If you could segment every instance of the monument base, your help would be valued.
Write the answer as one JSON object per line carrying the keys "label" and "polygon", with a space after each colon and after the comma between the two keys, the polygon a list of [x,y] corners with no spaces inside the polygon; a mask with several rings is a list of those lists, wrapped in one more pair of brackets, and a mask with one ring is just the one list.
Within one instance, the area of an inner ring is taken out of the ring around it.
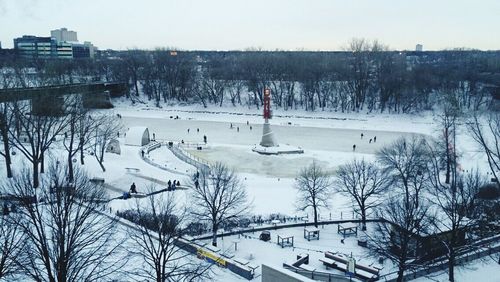
{"label": "monument base", "polygon": [[252,149],[254,152],[265,155],[269,155],[288,154],[300,154],[304,153],[304,150],[299,147],[297,147],[286,144],[287,145],[282,145],[270,147],[266,147],[259,145],[255,145]]}

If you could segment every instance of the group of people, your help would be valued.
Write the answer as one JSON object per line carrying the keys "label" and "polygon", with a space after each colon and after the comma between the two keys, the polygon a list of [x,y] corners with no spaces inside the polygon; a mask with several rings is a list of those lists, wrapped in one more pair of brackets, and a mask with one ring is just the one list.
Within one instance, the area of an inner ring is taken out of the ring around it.
{"label": "group of people", "polygon": [[[249,124],[249,121],[245,122],[248,123],[246,124],[250,126],[249,127],[250,130],[252,130],[252,126],[250,125]],[[230,129],[233,129],[234,128],[233,123],[230,123]],[[239,126],[236,126],[237,131],[238,133],[240,129]]]}
{"label": "group of people", "polygon": [[[370,143],[371,145],[372,141],[374,142],[372,143],[376,143],[377,138],[375,135],[374,137],[369,139],[369,145]],[[353,153],[356,149],[356,144],[354,144],[352,148],[353,148]],[[364,135],[364,133],[361,133],[361,139],[363,139]]]}
{"label": "group of people", "polygon": [[176,190],[176,188],[180,186],[180,181],[174,179],[173,182],[170,180],[167,182],[167,189],[168,191],[175,190]]}

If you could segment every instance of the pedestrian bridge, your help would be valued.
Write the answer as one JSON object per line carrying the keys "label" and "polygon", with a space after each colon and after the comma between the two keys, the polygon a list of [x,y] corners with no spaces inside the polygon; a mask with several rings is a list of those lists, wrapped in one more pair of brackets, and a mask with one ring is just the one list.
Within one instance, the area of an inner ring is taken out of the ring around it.
{"label": "pedestrian bridge", "polygon": [[0,103],[23,101],[30,100],[32,107],[32,113],[38,114],[57,113],[63,112],[65,97],[73,95],[82,95],[83,107],[90,108],[107,108],[112,107],[110,101],[110,97],[118,97],[124,95],[128,90],[128,84],[124,82],[93,82],[91,83],[83,83],[45,86],[36,87],[0,89]]}

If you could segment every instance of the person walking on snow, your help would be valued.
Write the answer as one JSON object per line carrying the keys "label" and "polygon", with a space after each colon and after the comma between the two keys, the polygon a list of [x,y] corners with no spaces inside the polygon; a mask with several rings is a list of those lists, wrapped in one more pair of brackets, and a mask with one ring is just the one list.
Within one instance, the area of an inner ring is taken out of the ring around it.
{"label": "person walking on snow", "polygon": [[130,188],[130,192],[132,195],[132,193],[136,194],[137,192],[135,183],[132,183],[131,187]]}

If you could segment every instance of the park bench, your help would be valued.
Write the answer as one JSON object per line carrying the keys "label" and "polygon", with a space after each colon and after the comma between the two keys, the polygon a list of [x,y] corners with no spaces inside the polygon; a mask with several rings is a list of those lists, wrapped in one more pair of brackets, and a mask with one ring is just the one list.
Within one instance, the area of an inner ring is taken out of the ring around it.
{"label": "park bench", "polygon": [[355,271],[355,275],[360,278],[365,279],[369,281],[374,281],[378,279],[379,273],[379,269],[368,266],[365,266],[360,264],[356,264]]}
{"label": "park bench", "polygon": [[309,255],[307,254],[301,254],[297,255],[297,260],[291,265],[295,267],[299,267],[303,264],[308,264],[309,262]]}
{"label": "park bench", "polygon": [[335,261],[331,259],[327,258],[320,258],[319,261],[323,263],[324,266],[325,264],[326,269],[333,268],[337,268],[337,265]]}
{"label": "park bench", "polygon": [[[355,275],[360,278],[365,280],[372,281],[378,279],[380,269],[376,268],[362,265],[357,263],[355,267]],[[325,257],[332,260],[336,264],[331,266],[333,268],[343,271],[345,271],[347,267],[347,258],[343,256],[332,253],[333,252],[325,252]]]}
{"label": "park bench", "polygon": [[94,177],[95,178],[91,178],[90,181],[90,182],[94,183],[98,183],[101,184],[105,182],[105,179],[104,178]]}
{"label": "park bench", "polygon": [[303,264],[299,266],[300,268],[305,270],[310,271],[312,272],[316,270],[317,269],[313,267],[305,264]]}
{"label": "park bench", "polygon": [[136,168],[127,167],[124,169],[126,169],[128,173],[136,173],[140,172],[140,169]]}
{"label": "park bench", "polygon": [[336,263],[331,267],[342,271],[345,271],[347,267],[347,259],[343,257],[327,251],[324,255],[325,255],[325,257],[334,261]]}
{"label": "park bench", "polygon": [[237,263],[242,265],[246,265],[249,264],[249,261],[242,258],[241,258],[235,257],[237,258],[233,258],[233,261]]}

